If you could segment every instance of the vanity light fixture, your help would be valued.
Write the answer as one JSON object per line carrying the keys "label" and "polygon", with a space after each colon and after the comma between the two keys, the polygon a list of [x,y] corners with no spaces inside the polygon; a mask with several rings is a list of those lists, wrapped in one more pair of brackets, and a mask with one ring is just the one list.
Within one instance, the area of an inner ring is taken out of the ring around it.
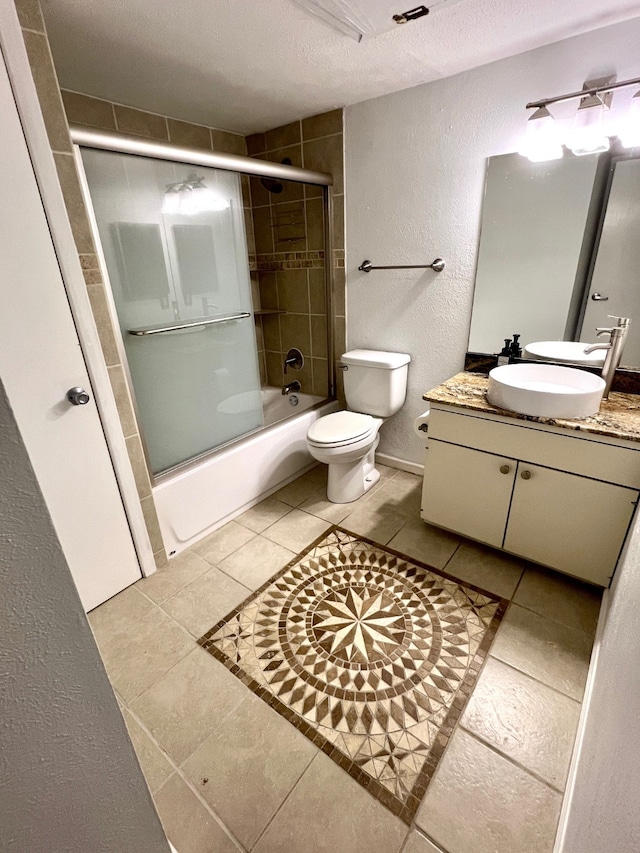
{"label": "vanity light fixture", "polygon": [[623,147],[628,148],[640,147],[640,90],[638,90],[633,97],[628,113],[619,133],[619,138]]}
{"label": "vanity light fixture", "polygon": [[530,117],[527,124],[526,135],[524,142],[519,152],[533,162],[540,162],[559,159],[564,155],[559,132],[554,119],[546,107],[542,105]]}
{"label": "vanity light fixture", "polygon": [[167,185],[164,193],[161,211],[163,214],[186,215],[194,215],[201,212],[226,210],[230,205],[230,201],[219,192],[206,186],[203,178],[194,173],[184,181],[177,182]]}
{"label": "vanity light fixture", "polygon": [[[606,129],[604,119],[610,107],[614,90],[640,85],[640,77],[616,83],[615,76],[585,82],[581,91],[527,103],[526,108],[535,110],[527,125],[527,134],[520,153],[535,161],[558,159],[562,154],[562,142],[577,156],[606,151],[610,146],[609,136],[614,134]],[[632,100],[632,105],[619,133],[622,144],[626,147],[640,146],[640,90]],[[581,101],[572,128],[563,140],[548,109],[550,105],[579,99]]]}

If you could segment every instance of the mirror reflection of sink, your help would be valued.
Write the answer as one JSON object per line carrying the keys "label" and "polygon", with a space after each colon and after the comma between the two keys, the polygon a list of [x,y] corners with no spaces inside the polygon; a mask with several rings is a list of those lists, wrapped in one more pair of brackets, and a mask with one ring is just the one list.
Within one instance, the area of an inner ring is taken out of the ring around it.
{"label": "mirror reflection of sink", "polygon": [[490,371],[487,397],[488,403],[503,409],[530,416],[554,418],[582,418],[590,416],[598,412],[606,382],[601,377],[580,369],[542,364],[521,364],[499,366]]}
{"label": "mirror reflection of sink", "polygon": [[523,354],[525,358],[564,363],[581,364],[598,367],[604,364],[606,351],[599,350],[589,354],[584,353],[584,349],[590,344],[583,342],[559,341],[538,341],[525,345]]}

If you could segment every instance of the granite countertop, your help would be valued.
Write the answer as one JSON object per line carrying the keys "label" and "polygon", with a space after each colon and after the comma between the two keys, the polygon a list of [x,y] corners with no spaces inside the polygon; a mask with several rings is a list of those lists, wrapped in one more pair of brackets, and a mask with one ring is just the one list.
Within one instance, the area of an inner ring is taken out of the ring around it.
{"label": "granite countertop", "polygon": [[489,380],[487,376],[471,373],[463,372],[456,375],[424,395],[424,399],[432,403],[444,404],[475,411],[510,417],[529,422],[545,424],[571,430],[640,442],[640,395],[612,392],[607,400],[602,401],[599,412],[591,417],[580,419],[559,419],[536,417],[519,414],[493,406],[485,399]]}

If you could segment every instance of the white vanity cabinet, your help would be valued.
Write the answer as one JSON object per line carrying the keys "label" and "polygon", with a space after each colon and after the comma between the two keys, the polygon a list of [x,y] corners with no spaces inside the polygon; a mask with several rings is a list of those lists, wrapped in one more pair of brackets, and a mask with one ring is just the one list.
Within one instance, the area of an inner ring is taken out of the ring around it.
{"label": "white vanity cabinet", "polygon": [[640,484],[640,445],[504,417],[474,413],[452,407],[432,407],[426,453],[421,518],[433,524],[597,584],[607,585],[616,565],[639,496]]}

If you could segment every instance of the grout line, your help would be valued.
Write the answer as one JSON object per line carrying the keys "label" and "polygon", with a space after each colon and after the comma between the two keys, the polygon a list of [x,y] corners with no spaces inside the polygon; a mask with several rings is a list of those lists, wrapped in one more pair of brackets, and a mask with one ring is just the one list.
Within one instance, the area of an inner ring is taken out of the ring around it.
{"label": "grout line", "polygon": [[521,674],[540,685],[545,687],[557,694],[565,698],[569,699],[580,707],[582,704],[582,700],[578,700],[555,687],[534,676],[515,665],[498,657],[490,650],[487,656],[496,660],[508,668]]}
{"label": "grout line", "polygon": [[495,745],[485,740],[476,733],[465,726],[460,722],[457,727],[463,731],[484,746],[533,778],[555,793],[563,797],[565,792],[546,780],[537,773],[528,768],[509,755],[502,751]]}
{"label": "grout line", "polygon": [[412,834],[415,833],[424,838],[427,842],[431,844],[441,853],[449,853],[440,843],[436,843],[430,835],[421,827],[417,824],[414,816],[414,819],[411,824],[403,845],[399,853],[405,853],[407,844]]}

